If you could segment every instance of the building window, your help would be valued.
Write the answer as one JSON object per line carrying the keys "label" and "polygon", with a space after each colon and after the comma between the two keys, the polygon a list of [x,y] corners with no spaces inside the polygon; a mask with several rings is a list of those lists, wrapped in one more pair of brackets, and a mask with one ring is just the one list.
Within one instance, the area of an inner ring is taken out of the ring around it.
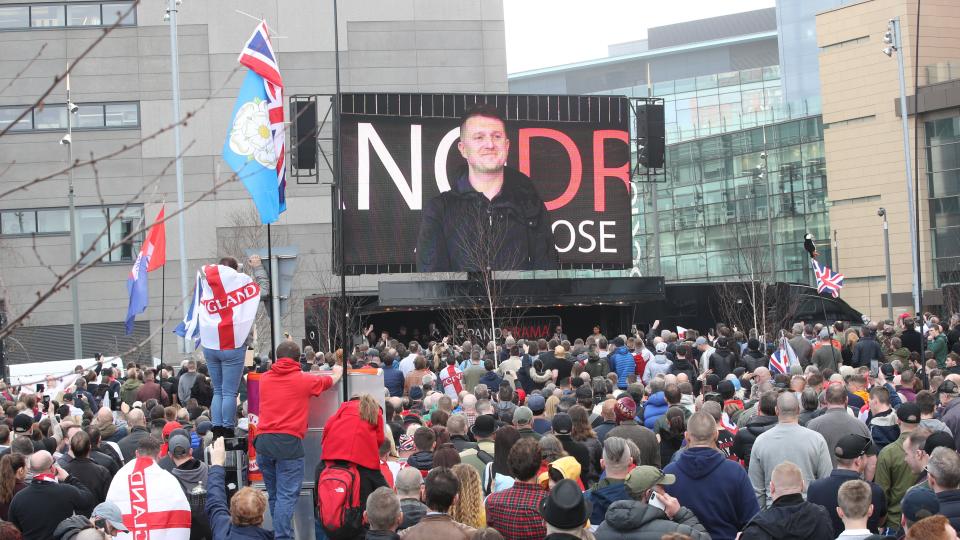
{"label": "building window", "polygon": [[49,3],[27,4],[0,7],[0,30],[17,30],[74,27],[101,27],[114,25],[122,15],[131,12],[120,20],[120,26],[136,26],[136,10],[131,10],[132,2],[88,2],[86,3]]}
{"label": "building window", "polygon": [[67,26],[101,26],[101,6],[98,4],[67,4]]}
{"label": "building window", "polygon": [[[74,130],[136,128],[140,127],[139,118],[139,104],[135,102],[117,102],[113,103],[78,103],[78,111],[72,115],[72,126]],[[61,104],[51,104],[29,112],[11,131],[22,132],[56,130],[66,130],[67,114],[65,106]],[[6,128],[23,110],[22,105],[13,107],[0,107],[0,129]]]}
{"label": "building window", "polygon": [[35,5],[30,7],[31,15],[31,27],[37,28],[60,27],[64,27],[65,18],[64,14],[65,10],[65,5]]}
{"label": "building window", "polygon": [[[103,262],[132,262],[139,251],[143,238],[142,232],[127,239],[130,234],[143,226],[143,206],[108,206],[106,207],[77,207],[76,212],[79,250],[83,251],[95,244],[95,249],[84,259],[90,261],[106,251],[112,246],[117,246],[103,260]],[[68,208],[48,208],[44,209],[8,210],[0,211],[0,236],[19,236],[35,234],[64,235],[70,233]],[[108,229],[106,225],[112,221]]]}
{"label": "building window", "polygon": [[28,6],[10,6],[8,7],[0,7],[0,29],[23,28],[29,27],[30,15]]}

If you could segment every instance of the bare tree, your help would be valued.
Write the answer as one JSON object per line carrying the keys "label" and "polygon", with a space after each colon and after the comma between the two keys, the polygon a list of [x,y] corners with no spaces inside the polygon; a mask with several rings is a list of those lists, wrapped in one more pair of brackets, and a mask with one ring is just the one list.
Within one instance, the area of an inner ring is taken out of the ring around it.
{"label": "bare tree", "polygon": [[[496,340],[497,328],[514,324],[527,309],[511,298],[511,281],[514,271],[499,268],[521,268],[526,252],[525,246],[517,245],[518,239],[509,237],[506,228],[501,226],[496,216],[478,205],[457,219],[470,221],[470,230],[475,232],[474,236],[462,246],[458,246],[458,263],[466,270],[467,280],[463,284],[462,294],[458,295],[457,301],[443,306],[439,311],[452,334],[461,339],[465,337],[460,330],[468,331],[468,322],[472,320],[485,320],[484,334],[488,329],[490,340]],[[449,274],[451,280],[463,274]]]}

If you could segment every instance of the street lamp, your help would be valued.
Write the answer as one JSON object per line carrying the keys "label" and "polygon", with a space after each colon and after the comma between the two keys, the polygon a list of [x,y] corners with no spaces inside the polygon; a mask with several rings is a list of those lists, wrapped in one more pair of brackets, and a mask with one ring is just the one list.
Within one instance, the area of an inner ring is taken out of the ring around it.
{"label": "street lamp", "polygon": [[[180,266],[181,298],[186,298],[189,291],[187,271],[187,261],[185,247],[184,198],[183,171],[181,151],[181,142],[180,125],[181,121],[178,49],[177,26],[177,12],[182,0],[169,0],[163,19],[169,24],[171,65],[172,102],[173,116],[174,153],[178,209],[177,221],[178,225]],[[192,341],[184,337],[181,352],[187,354],[192,351]]]}
{"label": "street lamp", "polygon": [[[884,35],[883,41],[886,46],[881,51],[890,58],[896,52],[898,71],[900,95],[900,107],[902,130],[904,161],[908,202],[908,216],[911,243],[913,305],[915,314],[921,312],[921,299],[919,287],[919,250],[916,218],[917,214],[909,144],[909,137],[908,116],[904,75],[904,63],[901,43],[900,18],[896,17],[888,20],[888,28]],[[890,279],[888,268],[888,280]]]}
{"label": "street lamp", "polygon": [[881,217],[883,221],[883,228],[884,250],[886,270],[886,274],[888,319],[892,321],[893,317],[892,286],[892,279],[889,240],[889,232],[887,216],[885,208],[881,207],[877,211],[877,215]]}

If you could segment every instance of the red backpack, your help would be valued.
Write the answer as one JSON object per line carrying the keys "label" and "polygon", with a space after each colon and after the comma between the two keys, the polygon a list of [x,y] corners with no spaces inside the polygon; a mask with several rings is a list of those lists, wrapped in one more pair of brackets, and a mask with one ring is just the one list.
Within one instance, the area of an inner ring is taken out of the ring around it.
{"label": "red backpack", "polygon": [[360,496],[360,481],[358,469],[355,464],[342,461],[328,462],[317,478],[315,496],[316,517],[329,538],[333,540],[358,538],[363,536],[362,511]]}

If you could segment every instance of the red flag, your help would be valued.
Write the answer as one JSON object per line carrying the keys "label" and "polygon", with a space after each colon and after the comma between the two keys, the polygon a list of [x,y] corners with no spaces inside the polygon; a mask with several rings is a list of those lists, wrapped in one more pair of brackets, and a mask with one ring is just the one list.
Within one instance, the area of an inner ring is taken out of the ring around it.
{"label": "red flag", "polygon": [[147,237],[142,249],[148,261],[146,272],[150,272],[159,268],[165,264],[166,241],[164,215],[165,211],[165,207],[163,205],[153,225],[149,228]]}

